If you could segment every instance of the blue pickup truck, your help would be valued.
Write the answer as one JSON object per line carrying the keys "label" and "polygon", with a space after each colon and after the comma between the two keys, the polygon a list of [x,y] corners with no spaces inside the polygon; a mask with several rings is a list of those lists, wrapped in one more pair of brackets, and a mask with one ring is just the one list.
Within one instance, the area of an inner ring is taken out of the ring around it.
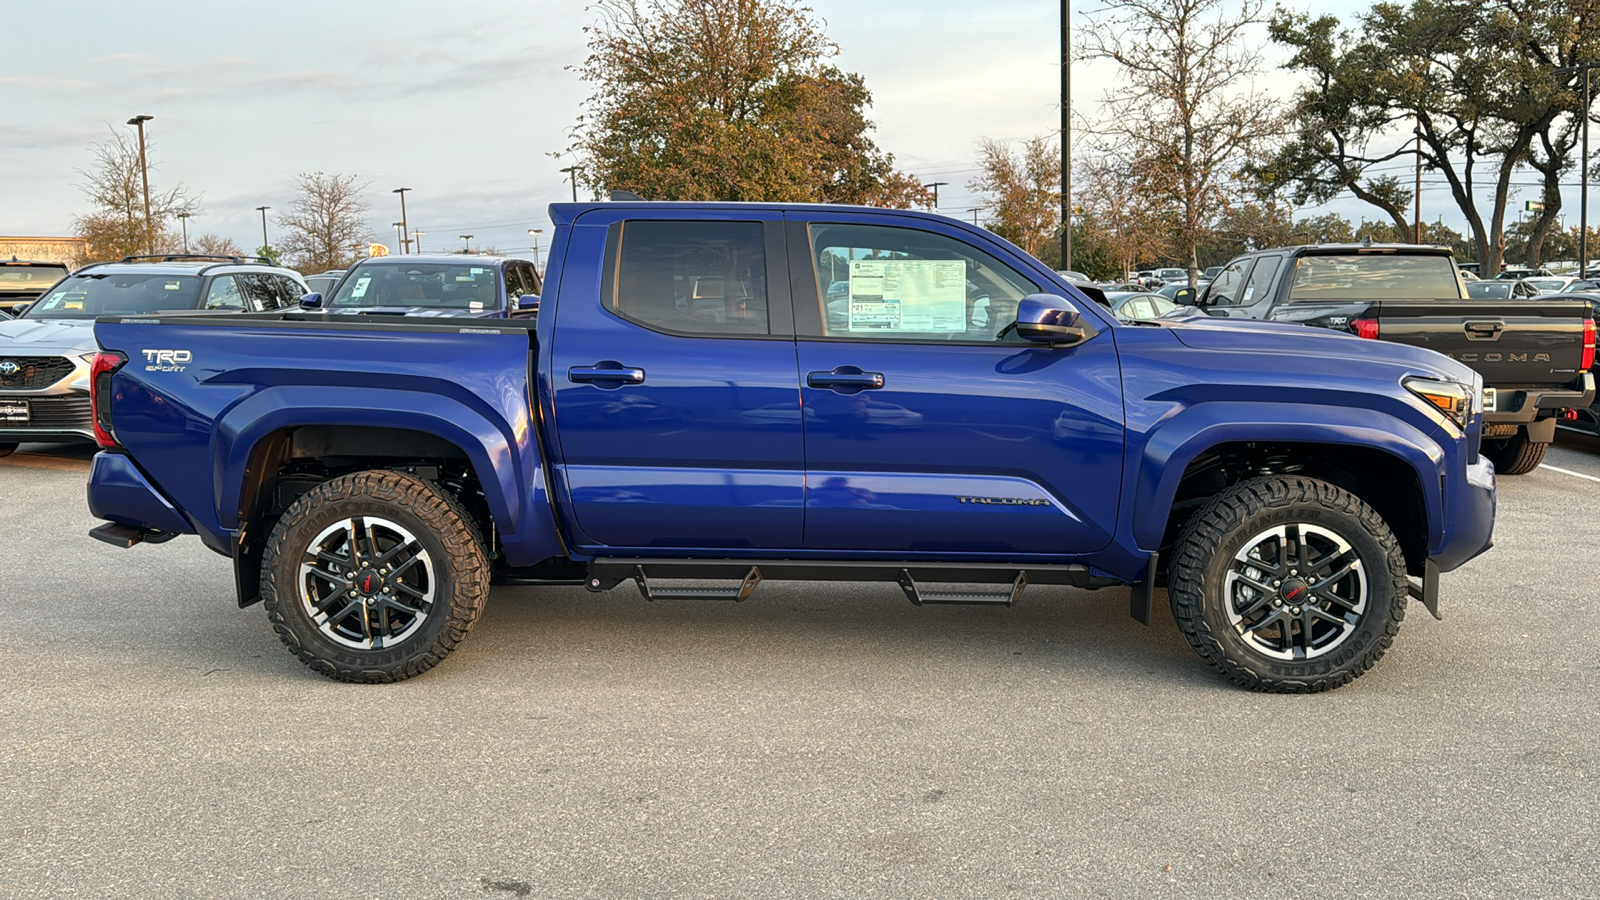
{"label": "blue pickup truck", "polygon": [[272,626],[294,655],[327,677],[388,682],[423,673],[452,652],[482,612],[492,583],[571,584],[602,592],[631,580],[647,599],[744,599],[772,579],[896,582],[912,603],[1015,603],[1030,585],[1130,586],[1130,612],[1148,623],[1159,582],[1192,648],[1228,678],[1251,689],[1299,693],[1340,686],[1369,669],[1392,642],[1412,596],[1437,615],[1439,577],[1489,548],[1495,507],[1494,467],[1479,455],[1482,381],[1470,368],[1433,352],[1290,325],[1222,320],[1120,322],[1095,299],[990,232],[931,214],[834,206],[615,202],[552,205],[555,238],[536,320],[379,320],[293,311],[208,319],[149,315],[101,318],[92,378],[98,441],[88,492],[100,539],[126,547],[189,533],[233,560],[240,606],[262,601]]}

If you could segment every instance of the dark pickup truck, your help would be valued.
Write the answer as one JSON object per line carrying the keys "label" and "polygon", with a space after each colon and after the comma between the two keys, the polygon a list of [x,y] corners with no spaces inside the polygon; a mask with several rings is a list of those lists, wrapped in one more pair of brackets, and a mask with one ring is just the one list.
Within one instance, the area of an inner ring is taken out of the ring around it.
{"label": "dark pickup truck", "polygon": [[1192,304],[1211,316],[1274,320],[1336,329],[1364,337],[1430,349],[1465,363],[1480,373],[1486,386],[1482,451],[1503,475],[1525,474],[1538,466],[1553,436],[1557,422],[1592,404],[1595,325],[1587,304],[1568,300],[1473,300],[1468,297],[1448,248],[1416,245],[1374,244],[1327,244],[1256,251],[1233,259]]}

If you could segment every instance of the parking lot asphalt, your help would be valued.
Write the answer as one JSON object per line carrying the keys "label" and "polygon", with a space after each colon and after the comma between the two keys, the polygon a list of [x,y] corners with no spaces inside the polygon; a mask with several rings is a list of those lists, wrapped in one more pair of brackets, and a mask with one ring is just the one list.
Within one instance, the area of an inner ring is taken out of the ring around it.
{"label": "parking lot asphalt", "polygon": [[1260,696],[1231,687],[1192,655],[1167,616],[1148,629],[1127,618],[1126,591],[1030,587],[1018,608],[910,607],[892,585],[764,584],[748,604],[644,603],[630,585],[597,597],[575,588],[500,588],[465,645],[431,674],[393,686],[348,686],[314,676],[282,649],[259,608],[236,609],[229,562],[189,538],[122,551],[90,540],[82,489],[89,451],[34,447],[0,462],[0,661],[0,897],[1062,897],[1593,897],[1600,846],[1600,657],[1593,648],[1600,616],[1586,580],[1600,558],[1600,440],[1564,435],[1538,472],[1502,480],[1495,549],[1443,579],[1442,623],[1413,603],[1395,647],[1374,670],[1343,689],[1315,696]]}

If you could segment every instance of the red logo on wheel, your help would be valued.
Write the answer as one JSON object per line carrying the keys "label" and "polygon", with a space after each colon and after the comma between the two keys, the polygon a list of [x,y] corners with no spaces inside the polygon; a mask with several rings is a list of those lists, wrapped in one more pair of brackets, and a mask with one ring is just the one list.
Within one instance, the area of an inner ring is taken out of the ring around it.
{"label": "red logo on wheel", "polygon": [[371,593],[371,584],[373,577],[370,573],[363,579],[362,590],[365,593]]}
{"label": "red logo on wheel", "polygon": [[1304,586],[1297,586],[1290,591],[1285,595],[1286,599],[1293,601],[1297,596],[1305,591]]}

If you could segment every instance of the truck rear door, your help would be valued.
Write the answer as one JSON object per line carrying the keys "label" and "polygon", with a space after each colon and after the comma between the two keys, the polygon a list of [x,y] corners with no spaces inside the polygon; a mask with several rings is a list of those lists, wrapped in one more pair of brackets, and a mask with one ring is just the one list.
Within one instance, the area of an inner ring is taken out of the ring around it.
{"label": "truck rear door", "polygon": [[1467,364],[1482,374],[1487,384],[1497,387],[1566,384],[1579,375],[1584,348],[1584,321],[1588,314],[1588,305],[1578,301],[1538,300],[1462,300],[1458,301],[1383,301],[1377,305],[1378,338],[1441,352]]}
{"label": "truck rear door", "polygon": [[556,316],[549,346],[549,381],[561,477],[580,545],[613,548],[797,548],[801,540],[804,484],[802,426],[781,212],[732,211],[715,218],[621,205],[585,213],[573,225],[562,275],[543,305]]}

